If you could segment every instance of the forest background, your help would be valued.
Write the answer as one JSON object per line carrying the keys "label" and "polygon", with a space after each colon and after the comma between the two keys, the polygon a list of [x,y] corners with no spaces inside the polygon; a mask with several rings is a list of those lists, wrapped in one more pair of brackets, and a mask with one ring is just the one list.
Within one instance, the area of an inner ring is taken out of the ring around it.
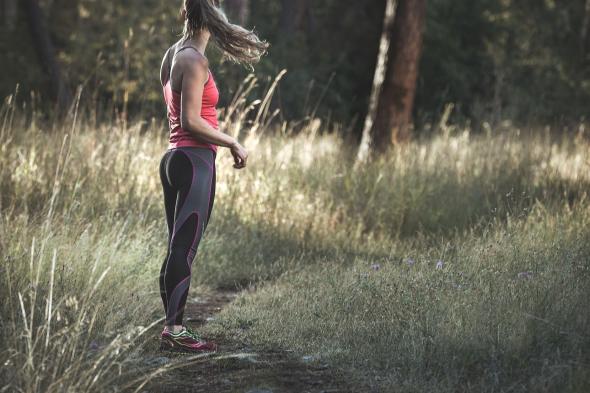
{"label": "forest background", "polygon": [[[422,125],[437,121],[447,103],[454,103],[453,122],[469,122],[477,128],[485,121],[495,124],[507,119],[518,125],[566,125],[583,121],[590,106],[589,0],[474,0],[470,1],[430,0],[428,4],[413,113],[415,122]],[[287,72],[274,97],[273,105],[281,110],[279,116],[281,120],[301,119],[315,111],[317,116],[344,124],[359,138],[369,103],[383,22],[385,0],[358,1],[354,0],[241,0],[237,14],[228,0],[224,4],[233,20],[252,28],[271,44],[269,52],[254,71],[261,80],[270,82],[285,67]],[[182,28],[178,18],[180,3],[162,0],[97,1],[93,0],[40,0],[43,22],[46,26],[67,86],[73,93],[79,85],[83,87],[82,98],[96,116],[116,114],[165,122],[158,72],[163,53],[179,36]],[[38,108],[50,108],[51,77],[38,55],[26,6],[27,1],[2,0],[0,47],[3,71],[0,77],[0,96],[10,96],[19,83],[20,99],[31,103],[30,92],[37,98],[32,101]],[[222,92],[220,106],[225,107],[249,70],[222,60],[220,54],[210,49],[208,55]],[[268,85],[261,84],[252,94],[257,97]]]}

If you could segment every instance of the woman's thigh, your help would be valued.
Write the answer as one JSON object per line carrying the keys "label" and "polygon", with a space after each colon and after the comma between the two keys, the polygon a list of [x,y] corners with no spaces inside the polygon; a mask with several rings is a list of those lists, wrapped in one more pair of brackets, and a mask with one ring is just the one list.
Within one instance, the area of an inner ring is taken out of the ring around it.
{"label": "woman's thigh", "polygon": [[[191,248],[195,251],[206,226],[211,209],[214,196],[215,166],[213,151],[205,148],[178,148],[173,150],[170,158],[168,175],[171,181],[171,185],[177,190],[173,229],[172,242],[179,241],[185,244],[189,240]],[[191,228],[191,233],[186,233],[181,228]],[[187,220],[194,221],[187,224]]]}
{"label": "woman's thigh", "polygon": [[165,215],[169,234],[168,242],[170,242],[173,230],[176,203],[178,191],[171,185],[168,176],[168,163],[171,153],[170,151],[166,151],[160,160],[159,171],[160,178],[163,192],[164,200]]}

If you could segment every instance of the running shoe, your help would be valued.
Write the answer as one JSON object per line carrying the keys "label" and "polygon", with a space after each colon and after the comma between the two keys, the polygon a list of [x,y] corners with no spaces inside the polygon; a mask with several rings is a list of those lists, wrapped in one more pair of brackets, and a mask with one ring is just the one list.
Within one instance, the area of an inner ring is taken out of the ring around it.
{"label": "running shoe", "polygon": [[184,329],[191,335],[192,335],[195,340],[200,341],[204,341],[204,340],[201,335],[187,326],[184,326]]}
{"label": "running shoe", "polygon": [[185,327],[180,332],[174,333],[165,328],[161,335],[161,349],[168,349],[176,351],[189,352],[200,352],[217,351],[217,345],[212,342],[208,342],[204,340],[194,331],[186,327]]}

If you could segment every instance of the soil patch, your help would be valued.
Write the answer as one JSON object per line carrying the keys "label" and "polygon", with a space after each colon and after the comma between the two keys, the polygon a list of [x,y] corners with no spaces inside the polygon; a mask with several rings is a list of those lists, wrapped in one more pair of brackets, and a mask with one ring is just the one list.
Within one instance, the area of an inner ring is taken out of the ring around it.
{"label": "soil patch", "polygon": [[[363,386],[342,371],[325,365],[314,363],[285,351],[261,351],[224,337],[210,337],[220,345],[217,353],[201,355],[175,353],[159,350],[159,334],[161,327],[157,326],[150,334],[153,338],[144,349],[145,363],[151,366],[167,366],[172,368],[151,380],[141,391],[171,393],[191,392],[256,393],[324,393],[369,392],[376,391],[367,386]],[[237,292],[229,291],[214,291],[189,300],[185,313],[188,327],[198,328],[202,326],[237,296]]]}

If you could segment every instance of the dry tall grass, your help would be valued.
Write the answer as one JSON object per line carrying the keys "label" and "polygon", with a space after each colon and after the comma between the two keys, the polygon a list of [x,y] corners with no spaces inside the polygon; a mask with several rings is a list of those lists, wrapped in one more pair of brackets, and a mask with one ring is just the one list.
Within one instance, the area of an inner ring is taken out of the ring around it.
{"label": "dry tall grass", "polygon": [[[515,130],[477,136],[464,129],[414,142],[360,168],[353,168],[353,153],[336,132],[329,132],[315,120],[309,121],[298,136],[288,127],[269,128],[268,96],[254,103],[244,99],[253,82],[250,78],[225,113],[224,129],[239,135],[251,152],[249,169],[234,171],[229,153],[220,149],[216,198],[211,224],[198,252],[193,283],[225,288],[266,281],[260,291],[242,296],[212,328],[262,345],[279,346],[377,376],[377,386],[404,386],[407,391],[438,387],[442,390],[522,391],[527,389],[557,391],[564,386],[573,391],[588,384],[588,272],[590,208],[587,199],[590,146],[583,133],[555,138],[544,132],[524,137]],[[95,391],[114,390],[143,374],[133,364],[133,351],[146,340],[142,333],[161,318],[157,276],[165,253],[166,225],[157,168],[167,143],[167,132],[155,122],[125,128],[113,122],[91,128],[83,118],[72,117],[66,125],[53,126],[31,121],[8,100],[0,112],[0,191],[1,304],[0,375],[6,391]],[[250,111],[255,111],[255,122],[245,122]]]}

